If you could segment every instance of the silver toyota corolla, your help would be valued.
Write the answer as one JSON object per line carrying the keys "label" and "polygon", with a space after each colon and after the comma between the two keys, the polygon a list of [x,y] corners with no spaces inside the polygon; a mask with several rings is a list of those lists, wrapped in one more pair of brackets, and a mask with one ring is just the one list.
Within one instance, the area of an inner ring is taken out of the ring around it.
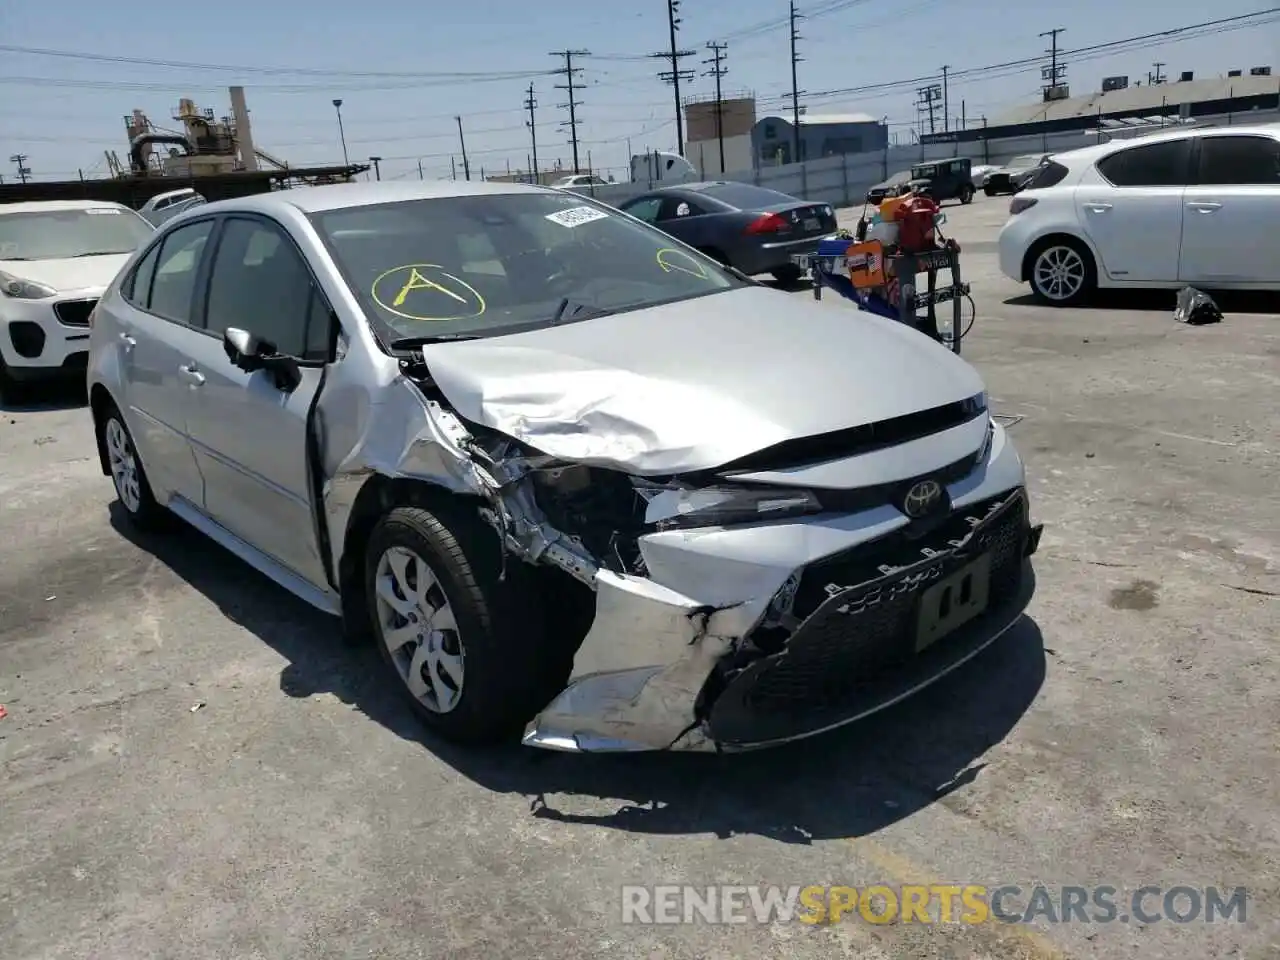
{"label": "silver toyota corolla", "polygon": [[1029,559],[1040,537],[1029,517],[1022,461],[989,413],[980,377],[959,357],[902,324],[761,287],[641,222],[574,193],[522,185],[418,182],[300,189],[204,205],[168,221],[125,267],[94,310],[88,381],[101,461],[129,518],[143,527],[175,514],[358,635],[372,635],[423,719],[447,738],[477,743],[523,732],[524,743],[563,750],[742,749],[778,743],[830,729],[899,700],[974,656],[1020,618],[1035,585]]}

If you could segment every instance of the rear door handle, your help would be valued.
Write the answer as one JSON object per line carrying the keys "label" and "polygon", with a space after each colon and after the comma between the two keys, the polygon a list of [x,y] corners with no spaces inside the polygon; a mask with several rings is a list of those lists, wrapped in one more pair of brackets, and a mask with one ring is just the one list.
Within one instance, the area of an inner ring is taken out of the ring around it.
{"label": "rear door handle", "polygon": [[179,373],[194,387],[203,385],[205,381],[204,375],[200,373],[194,364],[179,366]]}
{"label": "rear door handle", "polygon": [[1218,202],[1208,201],[1188,201],[1187,207],[1202,213],[1211,213],[1221,209],[1222,204]]}
{"label": "rear door handle", "polygon": [[1107,202],[1086,202],[1083,207],[1090,212],[1099,213],[1108,211],[1112,209],[1112,204]]}

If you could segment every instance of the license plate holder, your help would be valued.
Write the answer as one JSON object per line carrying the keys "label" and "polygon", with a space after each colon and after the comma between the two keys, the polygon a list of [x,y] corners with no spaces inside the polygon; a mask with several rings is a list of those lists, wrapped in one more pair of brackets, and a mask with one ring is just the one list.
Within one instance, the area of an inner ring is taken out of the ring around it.
{"label": "license plate holder", "polygon": [[985,554],[932,586],[922,594],[918,607],[915,649],[918,653],[983,613],[989,604],[989,597],[992,559],[990,554]]}
{"label": "license plate holder", "polygon": [[815,218],[803,218],[802,223],[803,229],[810,232],[818,231],[821,228],[821,224],[819,220]]}

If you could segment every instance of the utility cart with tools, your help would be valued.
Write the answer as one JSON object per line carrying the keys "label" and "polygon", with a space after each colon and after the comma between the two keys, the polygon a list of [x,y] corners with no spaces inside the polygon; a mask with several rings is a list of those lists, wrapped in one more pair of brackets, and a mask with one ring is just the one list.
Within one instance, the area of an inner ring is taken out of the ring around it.
{"label": "utility cart with tools", "polygon": [[[963,304],[967,299],[973,307],[969,284],[961,279],[959,244],[936,236],[936,205],[921,212],[928,218],[924,229],[898,229],[902,220],[867,224],[865,218],[859,225],[860,238],[844,235],[822,241],[816,253],[794,257],[796,264],[810,271],[815,299],[821,299],[823,287],[829,287],[864,310],[905,323],[959,354],[962,341],[974,319],[971,313],[967,327],[963,320]],[[950,319],[939,326],[938,305],[951,303]],[[880,235],[866,240],[868,232]]]}

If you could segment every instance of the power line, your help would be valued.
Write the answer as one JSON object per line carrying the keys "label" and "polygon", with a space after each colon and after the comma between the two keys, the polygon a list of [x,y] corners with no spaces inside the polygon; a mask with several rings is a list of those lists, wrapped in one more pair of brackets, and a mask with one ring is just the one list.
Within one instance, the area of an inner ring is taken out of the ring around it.
{"label": "power line", "polygon": [[554,85],[556,89],[566,90],[568,94],[568,102],[557,106],[562,109],[567,107],[569,114],[568,126],[570,131],[570,140],[572,147],[573,170],[574,174],[580,173],[577,109],[581,104],[576,97],[577,91],[584,89],[584,85],[575,82],[575,77],[582,73],[582,68],[573,67],[573,57],[590,57],[590,51],[568,49],[561,51],[553,52],[549,55],[564,58],[565,66],[552,72],[565,77],[566,83]]}
{"label": "power line", "polygon": [[800,120],[798,77],[797,66],[803,59],[797,55],[797,43],[801,38],[798,32],[797,22],[804,17],[798,13],[794,0],[790,0],[789,7],[790,42],[791,86],[793,132],[793,162],[802,162]]}
{"label": "power line", "polygon": [[11,45],[0,45],[0,52],[108,63],[225,73],[279,76],[305,76],[322,78],[385,79],[451,79],[469,81],[485,78],[520,79],[546,75],[548,71],[531,70],[516,71],[348,71],[327,69],[245,65],[231,66],[151,58],[131,57]]}
{"label": "power line", "polygon": [[677,48],[677,34],[681,20],[677,15],[681,0],[667,0],[667,8],[670,44],[669,52],[649,54],[650,59],[664,59],[670,64],[670,70],[658,73],[658,78],[664,82],[672,85],[673,89],[677,131],[677,151],[682,157],[684,152],[684,126],[681,114],[680,81],[685,80],[691,81],[694,77],[694,71],[680,68],[680,61],[697,53],[693,50],[683,50]]}
{"label": "power line", "polygon": [[[1060,57],[1084,61],[1190,39],[1195,39],[1277,21],[1280,7],[1254,12],[1087,46],[1060,52]],[[957,70],[950,73],[950,80],[986,80],[997,79],[1042,69],[1042,55]],[[939,80],[939,75],[927,75],[810,93],[810,97],[832,97],[903,90]],[[760,99],[766,101],[786,100],[788,95],[781,94]]]}
{"label": "power line", "polygon": [[715,86],[715,116],[716,132],[719,148],[720,174],[726,171],[724,145],[722,79],[729,71],[722,65],[727,49],[727,44],[714,42],[706,43],[706,48],[712,52],[712,57],[703,61],[703,65],[710,65],[711,69],[704,74],[714,78]]}

